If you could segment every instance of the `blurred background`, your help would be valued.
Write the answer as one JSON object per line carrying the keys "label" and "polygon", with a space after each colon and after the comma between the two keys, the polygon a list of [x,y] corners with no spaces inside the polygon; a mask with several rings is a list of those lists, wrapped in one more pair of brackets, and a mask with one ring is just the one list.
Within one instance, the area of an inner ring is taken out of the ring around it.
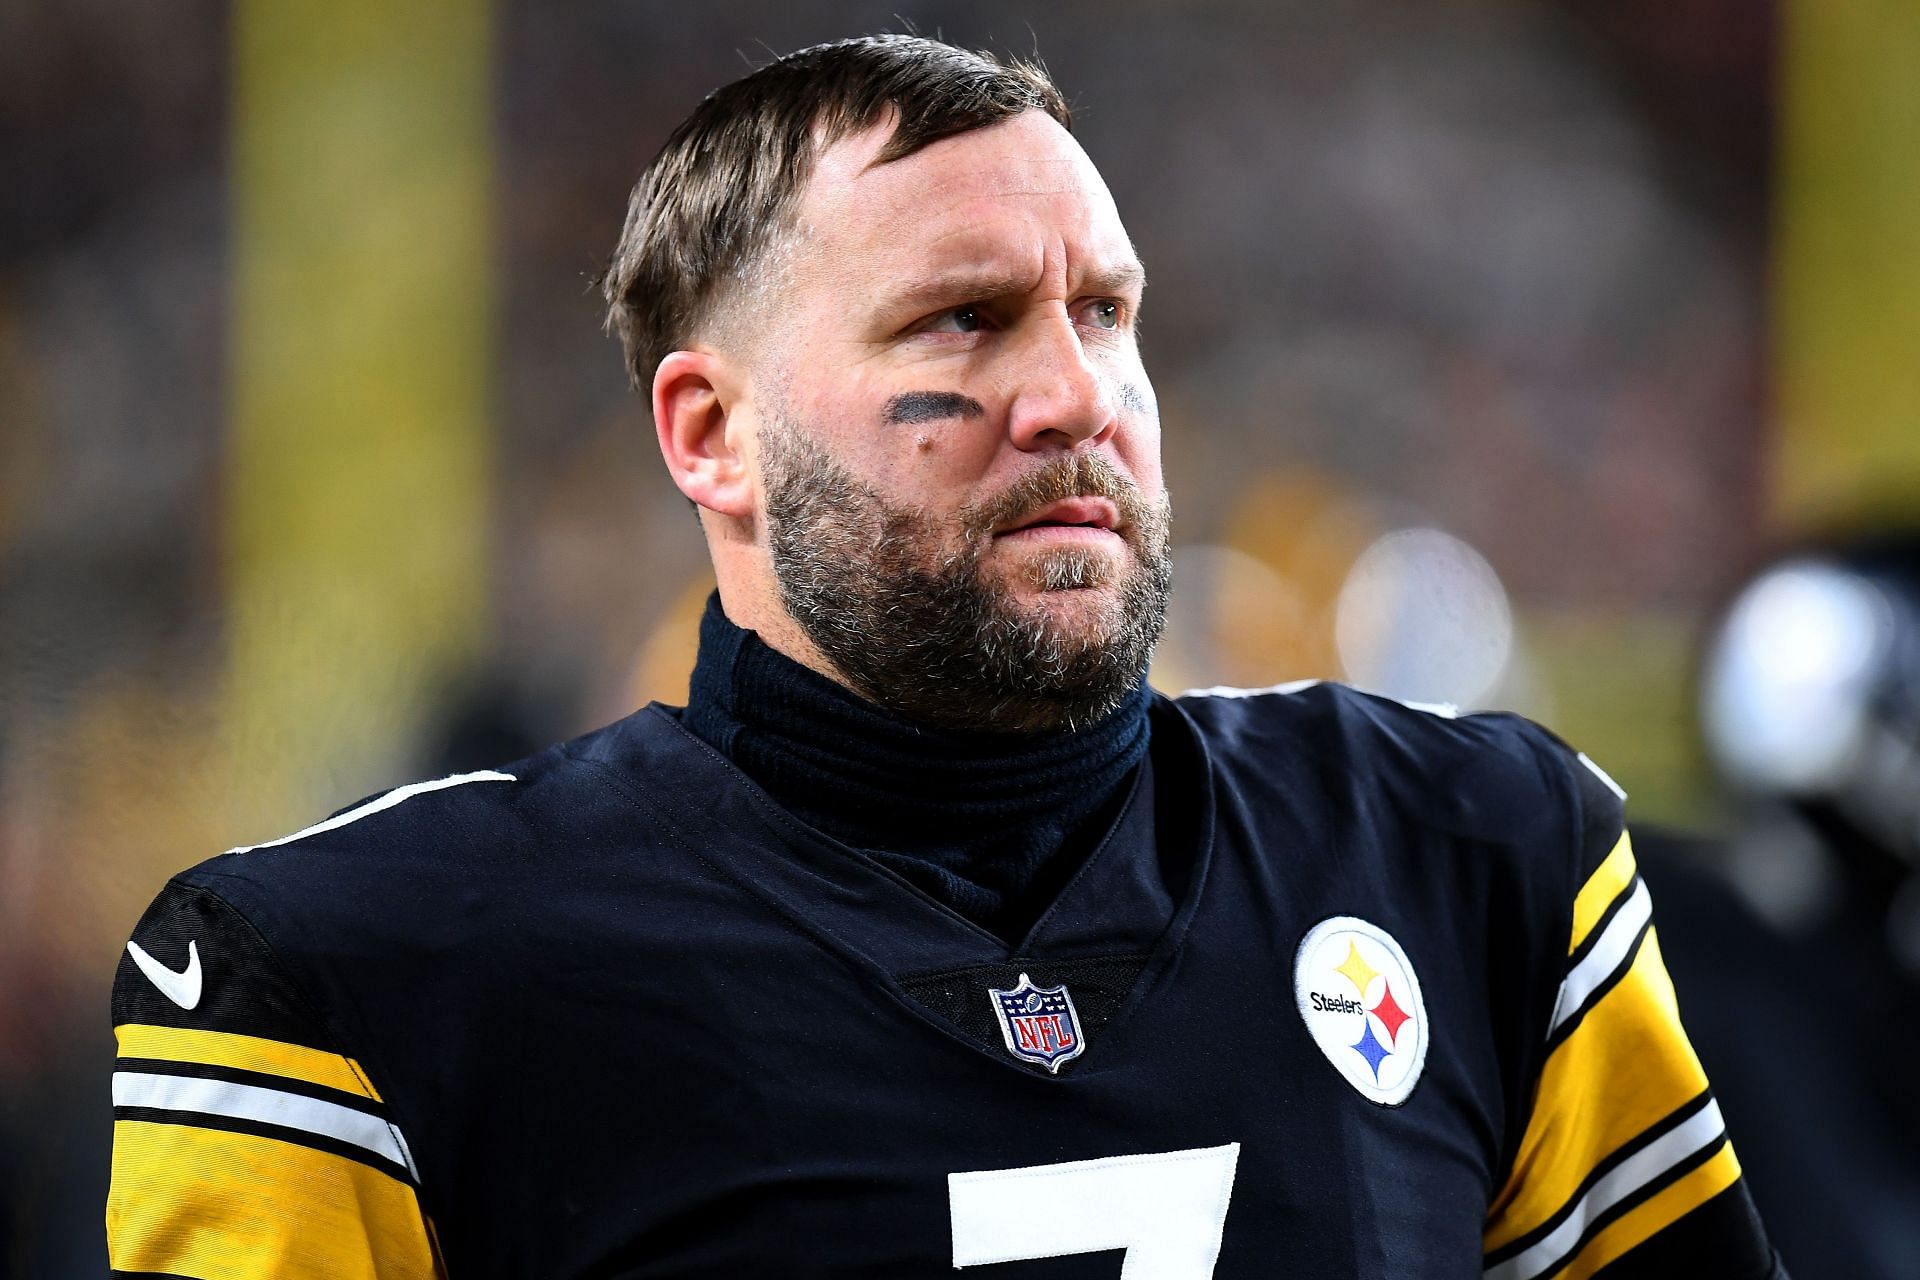
{"label": "blurred background", "polygon": [[[106,991],[126,934],[167,875],[230,846],[267,839],[402,780],[499,762],[684,691],[698,609],[710,584],[696,525],[666,479],[589,285],[616,238],[628,186],[699,96],[777,53],[838,36],[903,28],[1044,60],[1075,103],[1077,135],[1104,172],[1151,273],[1144,341],[1162,407],[1178,552],[1174,618],[1152,676],[1161,689],[1334,677],[1407,698],[1516,710],[1545,721],[1618,777],[1647,827],[1733,839],[1749,798],[1715,776],[1696,713],[1699,662],[1728,600],[1772,556],[1843,530],[1920,522],[1920,14],[1901,0],[1549,0],[956,3],[535,3],[13,0],[0,15],[0,1273],[100,1275],[111,1054]],[[1920,1178],[1894,1161],[1876,1183],[1892,1214],[1920,1217]],[[1912,1054],[1855,1038],[1858,1054],[1911,1073]],[[1920,1259],[1912,1235],[1876,1256]]]}

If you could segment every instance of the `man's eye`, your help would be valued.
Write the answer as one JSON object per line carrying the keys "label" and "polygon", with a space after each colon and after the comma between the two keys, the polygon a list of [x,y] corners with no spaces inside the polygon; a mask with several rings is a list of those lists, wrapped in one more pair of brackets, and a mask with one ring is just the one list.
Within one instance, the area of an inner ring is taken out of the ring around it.
{"label": "man's eye", "polygon": [[1121,310],[1118,302],[1110,298],[1094,302],[1087,310],[1092,324],[1096,327],[1106,329],[1115,329],[1119,327]]}
{"label": "man's eye", "polygon": [[969,333],[979,330],[985,323],[978,306],[963,306],[941,313],[925,326],[927,331]]}

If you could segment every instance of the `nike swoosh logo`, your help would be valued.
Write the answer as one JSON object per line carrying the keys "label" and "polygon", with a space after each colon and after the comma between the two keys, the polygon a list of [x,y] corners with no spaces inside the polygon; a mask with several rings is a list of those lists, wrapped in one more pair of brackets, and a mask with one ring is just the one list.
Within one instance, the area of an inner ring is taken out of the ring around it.
{"label": "nike swoosh logo", "polygon": [[196,942],[190,940],[188,964],[183,971],[175,972],[154,958],[136,943],[129,941],[127,950],[138,967],[168,999],[183,1009],[192,1010],[199,1004],[202,995],[203,975]]}

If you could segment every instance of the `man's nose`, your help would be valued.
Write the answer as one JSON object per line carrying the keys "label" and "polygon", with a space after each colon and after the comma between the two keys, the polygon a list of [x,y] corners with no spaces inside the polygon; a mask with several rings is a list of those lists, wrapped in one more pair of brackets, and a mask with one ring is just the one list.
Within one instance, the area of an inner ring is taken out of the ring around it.
{"label": "man's nose", "polygon": [[1069,316],[1061,315],[1031,322],[1031,331],[1018,349],[1017,390],[1012,406],[1008,430],[1017,448],[1033,451],[1076,447],[1087,441],[1100,442],[1113,433],[1118,424],[1116,401],[1108,382],[1089,359],[1080,334]]}

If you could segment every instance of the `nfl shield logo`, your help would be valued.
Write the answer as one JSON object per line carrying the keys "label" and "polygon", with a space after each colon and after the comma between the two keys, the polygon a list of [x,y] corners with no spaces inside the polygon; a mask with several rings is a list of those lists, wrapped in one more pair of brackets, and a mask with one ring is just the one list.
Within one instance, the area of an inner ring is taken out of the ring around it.
{"label": "nfl shield logo", "polygon": [[1056,1074],[1062,1064],[1082,1054],[1084,1042],[1074,1006],[1064,984],[1050,988],[1037,988],[1027,974],[1021,973],[1018,985],[1011,991],[991,989],[989,993],[1008,1051],[1018,1058],[1038,1063]]}

